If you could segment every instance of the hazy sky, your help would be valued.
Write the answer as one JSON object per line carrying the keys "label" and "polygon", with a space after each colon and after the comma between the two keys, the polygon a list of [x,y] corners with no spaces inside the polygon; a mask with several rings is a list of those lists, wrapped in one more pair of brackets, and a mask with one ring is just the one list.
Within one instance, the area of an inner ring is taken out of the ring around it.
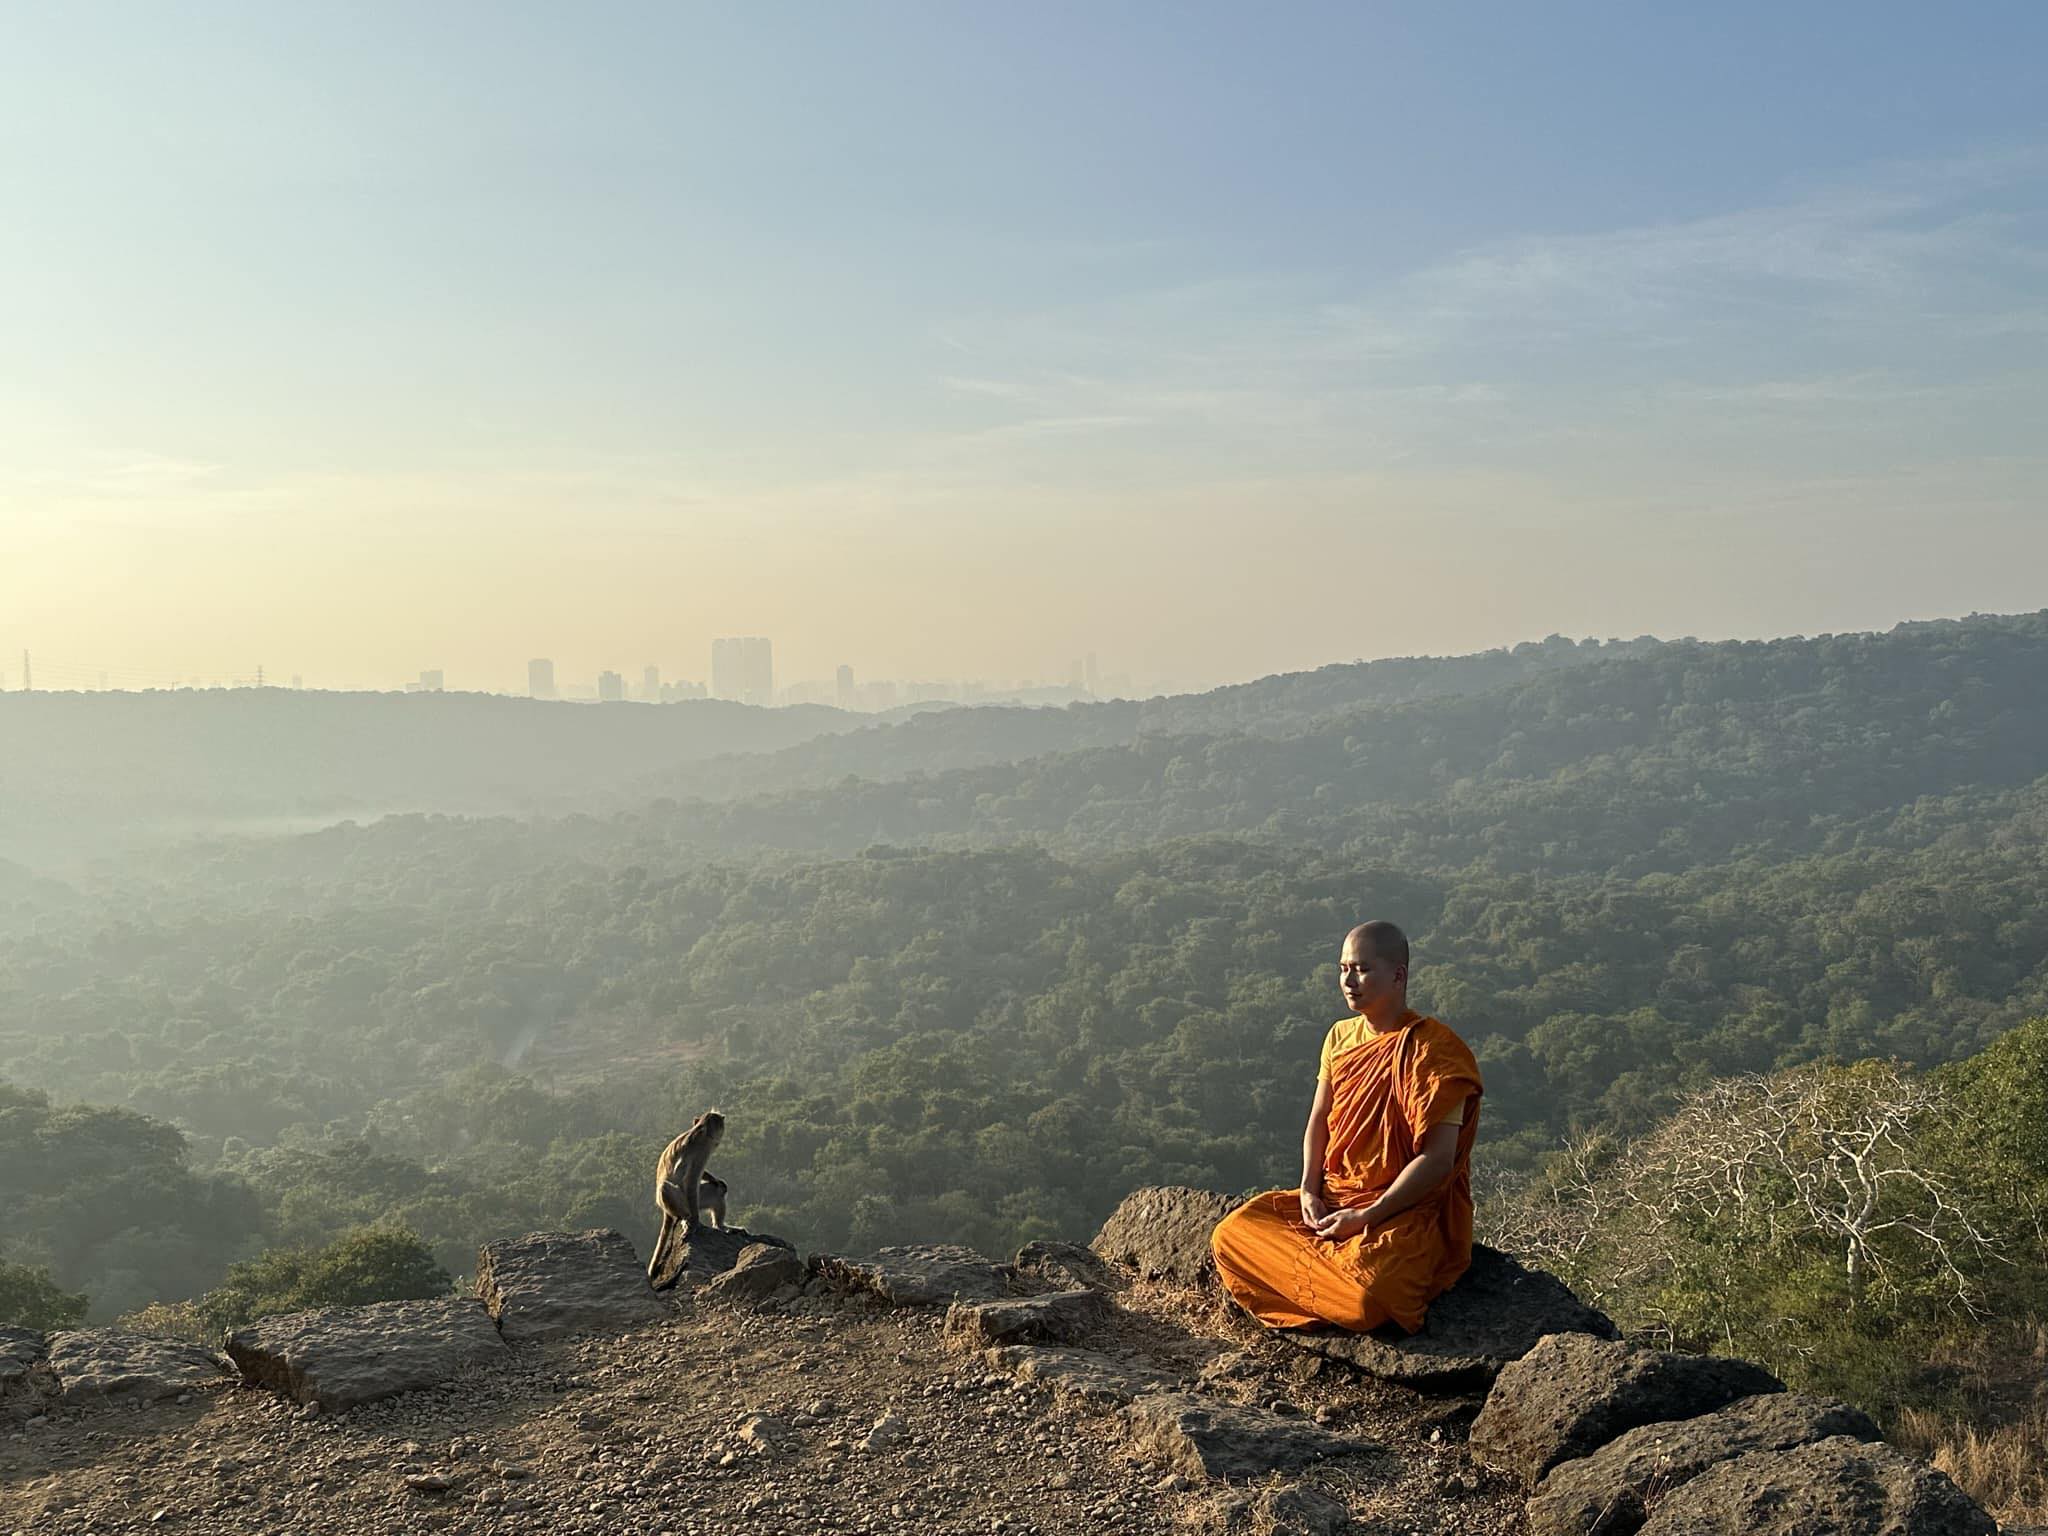
{"label": "hazy sky", "polygon": [[1188,686],[1368,655],[1467,650],[1540,635],[1769,634],[1886,626],[1900,618],[2048,606],[2048,5],[2014,4],[1014,4],[123,4],[0,4],[0,672],[32,646],[44,681],[305,673],[309,684],[387,686],[439,665],[452,686],[523,687],[526,657],[551,654],[566,681],[608,666],[703,678],[714,634],[770,634],[785,680],[850,662],[866,676],[1050,676],[1087,649],[1108,669]]}

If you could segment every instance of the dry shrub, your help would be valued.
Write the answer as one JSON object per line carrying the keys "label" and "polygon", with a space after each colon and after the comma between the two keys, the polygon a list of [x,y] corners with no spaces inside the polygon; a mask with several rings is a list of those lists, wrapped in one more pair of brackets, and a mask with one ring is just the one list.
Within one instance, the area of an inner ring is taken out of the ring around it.
{"label": "dry shrub", "polygon": [[116,1326],[146,1335],[176,1339],[212,1346],[218,1343],[218,1329],[211,1327],[190,1301],[170,1302],[157,1301],[117,1319]]}
{"label": "dry shrub", "polygon": [[[2048,1364],[2048,1324],[2033,1319],[1979,1336],[1972,1361],[1955,1363],[1974,1367],[1972,1385],[1982,1390],[1981,1411],[1968,1420],[1951,1412],[1922,1408],[1904,1408],[1892,1428],[1892,1438],[1904,1448],[1924,1457],[1990,1512],[2003,1525],[2048,1523],[2048,1381],[2041,1373]],[[2022,1381],[2031,1383],[2031,1402],[2018,1395]]]}

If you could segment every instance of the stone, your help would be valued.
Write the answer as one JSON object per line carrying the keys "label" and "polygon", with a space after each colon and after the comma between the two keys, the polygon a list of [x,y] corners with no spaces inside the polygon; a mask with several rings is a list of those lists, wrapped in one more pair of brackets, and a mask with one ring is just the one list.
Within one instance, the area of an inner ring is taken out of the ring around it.
{"label": "stone", "polygon": [[359,1307],[310,1311],[262,1319],[229,1335],[227,1350],[249,1383],[273,1388],[302,1404],[316,1399],[331,1413],[400,1393],[438,1385],[505,1362],[508,1350],[480,1299],[454,1297],[438,1299],[381,1302]]}
{"label": "stone", "polygon": [[1118,1309],[1100,1290],[1081,1288],[1024,1298],[955,1302],[947,1311],[943,1331],[949,1339],[976,1347],[1024,1343],[1075,1344],[1108,1323]]}
{"label": "stone", "polygon": [[1664,1499],[1641,1528],[1641,1536],[1801,1536],[1824,1532],[1832,1536],[1996,1536],[1997,1524],[1945,1475],[1891,1447],[1842,1436],[1786,1450],[1753,1452],[1708,1468]]}
{"label": "stone", "polygon": [[650,1288],[644,1270],[629,1241],[617,1231],[599,1229],[580,1233],[538,1232],[483,1245],[478,1256],[476,1291],[506,1341],[516,1343],[594,1331],[622,1333],[661,1319],[670,1311]]}
{"label": "stone", "polygon": [[1122,1407],[1144,1392],[1162,1390],[1175,1385],[1178,1379],[1158,1370],[1121,1363],[1104,1354],[1090,1350],[1013,1344],[991,1347],[984,1356],[995,1370],[1012,1379],[1051,1390],[1056,1400],[1092,1408]]}
{"label": "stone", "polygon": [[793,1246],[782,1238],[769,1234],[758,1234],[739,1227],[717,1228],[699,1227],[688,1240],[673,1242],[668,1259],[651,1283],[655,1291],[666,1291],[686,1279],[692,1287],[702,1285],[715,1276],[733,1268],[745,1250],[758,1243],[766,1243],[794,1251]]}
{"label": "stone", "polygon": [[97,1328],[56,1334],[47,1339],[47,1363],[67,1403],[127,1400],[149,1401],[170,1398],[229,1375],[217,1352],[189,1342],[143,1335],[116,1328]]}
{"label": "stone", "polygon": [[1282,1484],[1262,1490],[1252,1503],[1254,1528],[1275,1536],[1339,1536],[1353,1528],[1348,1507],[1340,1501],[1316,1489],[1300,1484]]}
{"label": "stone", "polygon": [[1547,1334],[1579,1333],[1610,1340],[1620,1336],[1609,1317],[1584,1303],[1556,1277],[1524,1266],[1498,1250],[1475,1243],[1471,1266],[1454,1286],[1430,1304],[1422,1330],[1407,1336],[1395,1325],[1367,1333],[1284,1331],[1279,1336],[1308,1351],[1344,1362],[1379,1379],[1426,1390],[1460,1390],[1486,1387],[1508,1363],[1523,1357]]}
{"label": "stone", "polygon": [[1096,1254],[1113,1263],[1129,1266],[1144,1278],[1195,1287],[1216,1280],[1210,1238],[1219,1220],[1242,1203],[1238,1198],[1188,1187],[1142,1187],[1124,1198],[1090,1245]]}
{"label": "stone", "polygon": [[761,1413],[748,1415],[738,1430],[739,1439],[758,1450],[769,1453],[790,1442],[794,1432],[789,1422],[779,1416]]}
{"label": "stone", "polygon": [[1627,1432],[1586,1457],[1557,1464],[1544,1478],[1526,1507],[1529,1536],[1632,1536],[1659,1501],[1712,1465],[1752,1452],[1784,1450],[1840,1435],[1871,1442],[1881,1438],[1877,1426],[1861,1411],[1835,1400],[1787,1392],[1746,1397],[1714,1412],[1679,1421],[1648,1424]]}
{"label": "stone", "polygon": [[43,1334],[34,1330],[15,1327],[0,1327],[0,1395],[27,1387],[31,1371],[46,1359],[47,1347]]}
{"label": "stone", "polygon": [[1295,1470],[1341,1455],[1362,1453],[1378,1449],[1366,1442],[1350,1440],[1298,1418],[1281,1417],[1258,1409],[1239,1407],[1190,1393],[1162,1393],[1139,1396],[1123,1410],[1123,1426],[1133,1450],[1139,1455],[1190,1476],[1236,1479],[1262,1478],[1270,1473]]}
{"label": "stone", "polygon": [[1021,1276],[1044,1281],[1061,1290],[1085,1287],[1112,1292],[1128,1288],[1129,1280],[1089,1248],[1081,1245],[1061,1242],[1032,1241],[1019,1248],[1011,1267]]}
{"label": "stone", "polygon": [[901,1416],[893,1412],[886,1412],[875,1421],[862,1443],[862,1451],[873,1453],[893,1447],[905,1439],[909,1429]]}
{"label": "stone", "polygon": [[997,1265],[969,1248],[948,1244],[921,1244],[882,1248],[869,1258],[851,1258],[828,1254],[812,1254],[810,1270],[839,1291],[869,1293],[894,1306],[938,1305],[959,1300],[992,1300],[1009,1294],[1009,1283]]}
{"label": "stone", "polygon": [[1656,1351],[1580,1333],[1547,1336],[1520,1359],[1502,1368],[1472,1429],[1468,1447],[1476,1461],[1518,1478],[1530,1490],[1557,1463],[1587,1456],[1622,1433],[1645,1424],[1693,1418],[1754,1394],[1782,1392],[1785,1384],[1759,1366],[1739,1360]]}
{"label": "stone", "polygon": [[710,1278],[700,1293],[705,1300],[733,1303],[759,1302],[768,1299],[787,1286],[802,1279],[806,1271],[803,1261],[792,1249],[778,1244],[762,1242],[751,1245],[742,1251],[733,1267]]}

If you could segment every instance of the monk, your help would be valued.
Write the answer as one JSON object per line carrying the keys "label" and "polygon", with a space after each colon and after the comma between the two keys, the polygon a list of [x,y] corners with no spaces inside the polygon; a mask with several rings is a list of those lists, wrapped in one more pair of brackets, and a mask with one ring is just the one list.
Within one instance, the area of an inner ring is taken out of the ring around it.
{"label": "monk", "polygon": [[1468,1167],[1482,1086],[1474,1055],[1450,1028],[1407,1007],[1409,944],[1397,926],[1376,920],[1350,931],[1340,954],[1340,985],[1353,1016],[1333,1025],[1324,1042],[1317,1085],[1304,1136],[1301,1188],[1258,1195],[1224,1219],[1213,1232],[1212,1248],[1224,1286],[1239,1305],[1270,1327],[1336,1326],[1362,1332],[1392,1321],[1410,1334],[1422,1326],[1428,1304],[1457,1280],[1470,1264],[1473,1208]]}

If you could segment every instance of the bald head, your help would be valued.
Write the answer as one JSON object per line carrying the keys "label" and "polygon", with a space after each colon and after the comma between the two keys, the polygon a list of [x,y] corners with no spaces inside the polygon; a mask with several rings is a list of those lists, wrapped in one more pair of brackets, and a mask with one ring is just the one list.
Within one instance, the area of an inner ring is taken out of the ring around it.
{"label": "bald head", "polygon": [[1394,967],[1406,968],[1410,962],[1409,942],[1402,930],[1392,922],[1375,920],[1357,925],[1347,934],[1345,942],[1347,949],[1356,946],[1367,955],[1387,961]]}

